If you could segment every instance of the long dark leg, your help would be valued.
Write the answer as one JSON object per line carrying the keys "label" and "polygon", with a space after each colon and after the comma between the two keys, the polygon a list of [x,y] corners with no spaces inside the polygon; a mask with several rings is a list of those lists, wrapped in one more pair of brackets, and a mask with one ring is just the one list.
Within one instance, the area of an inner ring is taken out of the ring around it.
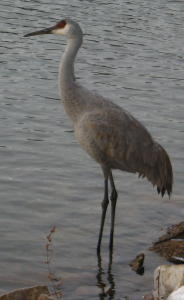
{"label": "long dark leg", "polygon": [[105,178],[104,187],[104,198],[101,205],[102,205],[102,209],[101,222],[99,234],[99,237],[97,247],[97,254],[101,253],[100,252],[101,243],[103,231],[104,225],[106,214],[107,208],[109,203],[108,194],[108,178],[109,177]]}
{"label": "long dark leg", "polygon": [[116,204],[118,195],[116,190],[112,174],[112,172],[110,172],[110,176],[109,179],[110,177],[111,189],[112,189],[110,198],[111,202],[111,222],[110,237],[110,241],[109,246],[110,252],[112,255],[113,247],[113,242],[114,230],[115,216]]}

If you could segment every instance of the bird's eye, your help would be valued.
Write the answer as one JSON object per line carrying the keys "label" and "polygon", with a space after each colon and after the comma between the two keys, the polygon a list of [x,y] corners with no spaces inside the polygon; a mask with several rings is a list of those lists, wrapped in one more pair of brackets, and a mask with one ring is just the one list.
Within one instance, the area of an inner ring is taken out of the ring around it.
{"label": "bird's eye", "polygon": [[56,28],[64,28],[66,24],[66,20],[61,20],[63,21],[58,22],[56,26],[58,27]]}

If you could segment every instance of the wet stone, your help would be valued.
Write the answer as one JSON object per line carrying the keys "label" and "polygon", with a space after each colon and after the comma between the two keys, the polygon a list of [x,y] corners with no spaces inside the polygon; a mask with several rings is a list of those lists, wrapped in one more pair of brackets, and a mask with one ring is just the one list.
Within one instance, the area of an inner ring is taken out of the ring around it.
{"label": "wet stone", "polygon": [[144,253],[141,253],[137,255],[135,259],[132,260],[129,264],[133,271],[135,271],[137,274],[142,275],[144,274],[144,267],[143,265],[145,257]]}
{"label": "wet stone", "polygon": [[[48,300],[53,299],[45,296],[49,296],[49,291],[47,287],[48,286],[34,286],[34,287],[19,289],[18,289],[2,295],[0,296],[0,300]],[[40,295],[43,295],[44,293],[45,298],[40,298]]]}

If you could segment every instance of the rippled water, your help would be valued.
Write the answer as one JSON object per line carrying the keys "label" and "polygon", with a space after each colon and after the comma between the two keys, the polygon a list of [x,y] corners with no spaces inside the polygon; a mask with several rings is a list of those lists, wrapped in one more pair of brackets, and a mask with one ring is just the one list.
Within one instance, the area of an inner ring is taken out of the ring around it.
{"label": "rippled water", "polygon": [[[106,299],[98,282],[103,282],[114,289],[114,294],[108,299],[139,299],[152,288],[153,269],[166,261],[147,250],[151,243],[162,233],[162,229],[169,225],[183,220],[183,157],[184,123],[183,119],[184,71],[183,29],[184,19],[184,1],[165,0],[111,1],[98,0],[94,1],[38,0],[31,1],[15,0],[3,0],[0,4],[1,30],[0,59],[1,64],[0,139],[0,188],[1,192],[0,229],[1,242],[0,253],[1,264],[0,289],[4,291],[40,283],[47,283],[47,271],[45,250],[46,236],[53,225],[57,228],[53,242],[54,250],[53,269],[57,276],[61,276],[64,299]],[[103,194],[103,179],[99,166],[88,157],[75,141],[70,123],[59,100],[57,86],[58,64],[66,42],[61,36],[43,36],[26,39],[22,35],[31,31],[49,26],[66,16],[72,17],[80,23],[86,35],[76,63],[77,77],[85,86],[107,96],[131,112],[144,123],[153,135],[169,152],[173,164],[175,179],[174,192],[171,200],[159,198],[148,182],[140,180],[134,175],[115,171],[115,178],[119,194],[116,224],[114,259],[111,270],[108,274],[108,251],[109,219],[106,225],[102,251],[102,262],[103,272],[99,272],[96,254],[96,247],[101,209],[100,204]],[[144,276],[138,276],[130,270],[128,264],[140,251],[145,251],[146,256]]]}

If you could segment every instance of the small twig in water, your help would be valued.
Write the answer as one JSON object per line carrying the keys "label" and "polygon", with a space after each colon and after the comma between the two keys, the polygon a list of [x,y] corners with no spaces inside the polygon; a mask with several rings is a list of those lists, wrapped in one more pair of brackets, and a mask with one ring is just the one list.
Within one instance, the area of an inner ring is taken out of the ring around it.
{"label": "small twig in water", "polygon": [[48,269],[48,278],[51,283],[53,291],[54,292],[50,294],[53,296],[56,296],[54,297],[58,300],[60,300],[62,296],[61,287],[61,279],[57,277],[53,271],[52,270],[51,263],[53,255],[53,246],[52,241],[53,235],[56,231],[56,227],[54,226],[53,226],[50,231],[48,235],[46,236],[47,242],[45,246],[46,250],[46,262]]}

